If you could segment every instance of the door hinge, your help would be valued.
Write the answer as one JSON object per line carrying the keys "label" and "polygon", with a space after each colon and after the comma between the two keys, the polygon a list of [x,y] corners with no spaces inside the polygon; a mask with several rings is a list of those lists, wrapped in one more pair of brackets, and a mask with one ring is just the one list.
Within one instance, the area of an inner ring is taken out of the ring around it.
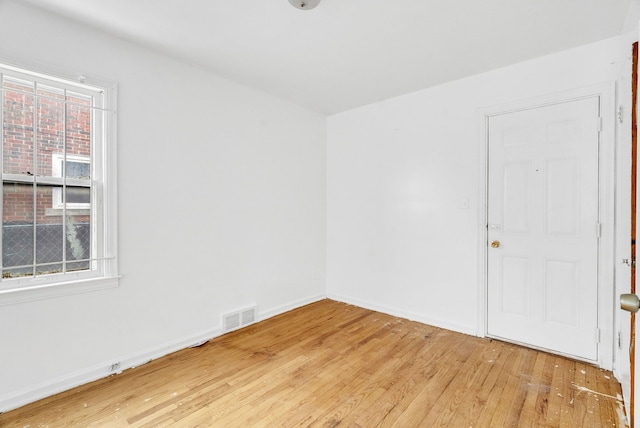
{"label": "door hinge", "polygon": [[601,238],[601,231],[602,229],[601,224],[602,223],[598,222],[596,224],[596,236],[597,238]]}
{"label": "door hinge", "polygon": [[596,330],[596,344],[599,344],[601,339],[601,335],[600,330],[598,327]]}
{"label": "door hinge", "polygon": [[623,121],[624,115],[623,117],[624,110],[622,105],[619,105],[617,111],[617,116],[619,123],[623,123]]}
{"label": "door hinge", "polygon": [[597,131],[600,132],[602,131],[603,125],[603,121],[602,117],[598,117],[597,120]]}

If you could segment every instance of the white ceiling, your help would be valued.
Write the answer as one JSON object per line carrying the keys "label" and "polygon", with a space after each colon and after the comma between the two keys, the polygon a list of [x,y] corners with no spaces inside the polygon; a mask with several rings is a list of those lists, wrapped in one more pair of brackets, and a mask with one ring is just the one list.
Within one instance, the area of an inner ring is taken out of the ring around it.
{"label": "white ceiling", "polygon": [[622,29],[630,0],[324,0],[313,10],[301,11],[291,6],[287,0],[27,0],[32,4],[77,19],[134,42],[171,55],[235,81],[270,93],[321,113],[330,114],[532,58],[618,35]]}

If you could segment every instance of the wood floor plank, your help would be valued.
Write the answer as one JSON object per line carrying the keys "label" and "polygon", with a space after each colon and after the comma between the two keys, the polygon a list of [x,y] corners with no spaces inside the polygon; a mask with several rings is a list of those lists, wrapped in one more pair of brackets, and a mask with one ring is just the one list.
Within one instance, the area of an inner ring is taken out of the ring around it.
{"label": "wood floor plank", "polygon": [[[393,423],[398,426],[419,426],[423,423],[429,425],[425,419],[432,408],[456,376],[460,373],[461,369],[459,350],[464,349],[464,344],[461,342],[462,336],[452,334],[452,341],[445,347],[441,350],[438,350],[440,354],[437,359],[430,360],[422,373],[430,382],[419,382],[422,386],[418,392],[411,397],[408,405],[397,417]],[[396,415],[402,407],[402,406],[394,408]],[[390,417],[386,419],[390,421],[394,419]]]}
{"label": "wood floor plank", "polygon": [[[434,406],[423,421],[423,424],[433,426],[455,426],[455,420],[459,421],[458,424],[465,423],[470,420],[468,414],[471,407],[475,404],[475,400],[468,399],[467,395],[470,388],[475,385],[482,385],[491,371],[495,355],[495,351],[489,350],[479,342],[475,342],[473,347],[469,346],[466,347],[469,357],[461,368],[460,374],[456,376],[449,385],[447,389],[441,394]],[[458,414],[467,416],[459,418]]]}
{"label": "wood floor plank", "polygon": [[[487,358],[486,362],[490,367],[487,376],[476,385],[477,391],[474,395],[473,400],[468,398],[462,406],[461,411],[457,412],[452,421],[452,426],[463,426],[470,421],[474,421],[473,426],[489,426],[494,410],[498,405],[501,399],[501,393],[508,377],[504,375],[507,364],[513,361],[511,359],[514,353],[514,349],[510,346],[505,346],[503,342],[490,341],[486,349]],[[468,407],[467,411],[463,410]]]}
{"label": "wood floor plank", "polygon": [[436,355],[435,348],[437,343],[441,350],[446,347],[446,342],[437,339],[438,329],[419,331],[418,335],[412,336],[413,345],[404,352],[393,356],[401,364],[394,375],[384,380],[380,387],[384,389],[385,394],[368,403],[367,408],[357,414],[354,424],[365,427],[388,423],[394,420],[393,412],[400,414],[409,403],[405,398],[410,396],[416,389],[420,387],[422,376],[421,372],[427,364],[424,359],[425,355]]}
{"label": "wood floor plank", "polygon": [[395,382],[386,395],[384,405],[380,407],[373,405],[372,410],[376,412],[370,415],[364,426],[373,426],[379,420],[382,427],[394,426],[414,400],[430,382],[425,382],[424,379],[434,380],[439,370],[437,369],[439,362],[446,361],[449,350],[455,345],[455,335],[445,330],[441,330],[429,337],[428,345],[417,353],[413,362],[407,366],[409,376]]}
{"label": "wood floor plank", "polygon": [[0,426],[5,427],[224,427],[464,427],[625,427],[620,386],[611,373],[584,363],[494,340],[473,337],[329,300],[323,300],[214,339],[200,347],[180,351],[147,364],[0,415]]}
{"label": "wood floor plank", "polygon": [[[397,376],[397,372],[402,366],[403,360],[394,357],[397,355],[404,355],[410,347],[412,340],[403,340],[396,342],[396,346],[389,347],[385,346],[385,337],[381,336],[376,343],[371,344],[375,347],[373,351],[366,350],[359,358],[367,361],[367,367],[363,370],[361,375],[349,382],[337,395],[334,399],[334,404],[326,407],[328,409],[311,423],[320,425],[325,421],[335,421],[348,426],[354,423],[356,415],[365,407],[369,406],[370,402],[382,396],[386,390],[388,379]],[[399,334],[390,329],[387,334]],[[408,339],[407,334],[404,339]]]}

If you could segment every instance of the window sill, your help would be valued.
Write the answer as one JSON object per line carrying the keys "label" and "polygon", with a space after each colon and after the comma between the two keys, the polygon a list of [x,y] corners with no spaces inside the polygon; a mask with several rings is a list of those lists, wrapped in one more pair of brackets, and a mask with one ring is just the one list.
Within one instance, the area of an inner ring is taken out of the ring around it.
{"label": "window sill", "polygon": [[83,293],[118,287],[120,276],[115,277],[107,277],[94,278],[33,286],[29,287],[0,290],[0,306],[5,306],[39,300],[49,299],[63,296]]}

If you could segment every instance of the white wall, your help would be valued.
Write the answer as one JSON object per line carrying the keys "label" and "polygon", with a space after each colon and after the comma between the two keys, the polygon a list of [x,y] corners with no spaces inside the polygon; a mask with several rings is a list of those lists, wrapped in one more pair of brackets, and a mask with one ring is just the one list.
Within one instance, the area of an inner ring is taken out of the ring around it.
{"label": "white wall", "polygon": [[115,289],[0,307],[0,411],[104,374],[111,363],[122,360],[125,367],[220,333],[222,313],[257,303],[261,319],[325,296],[325,244],[326,118],[275,98],[225,80],[77,24],[10,0],[0,0],[0,59],[116,81],[119,85],[118,125],[119,243],[121,286]]}
{"label": "white wall", "polygon": [[[481,226],[479,175],[482,143],[478,111],[482,108],[616,80],[630,50],[618,37],[589,45],[486,73],[334,115],[328,118],[327,193],[327,287],[329,297],[471,334],[482,333],[484,328],[478,324],[479,274],[479,230]],[[470,208],[463,208],[467,200]]]}

